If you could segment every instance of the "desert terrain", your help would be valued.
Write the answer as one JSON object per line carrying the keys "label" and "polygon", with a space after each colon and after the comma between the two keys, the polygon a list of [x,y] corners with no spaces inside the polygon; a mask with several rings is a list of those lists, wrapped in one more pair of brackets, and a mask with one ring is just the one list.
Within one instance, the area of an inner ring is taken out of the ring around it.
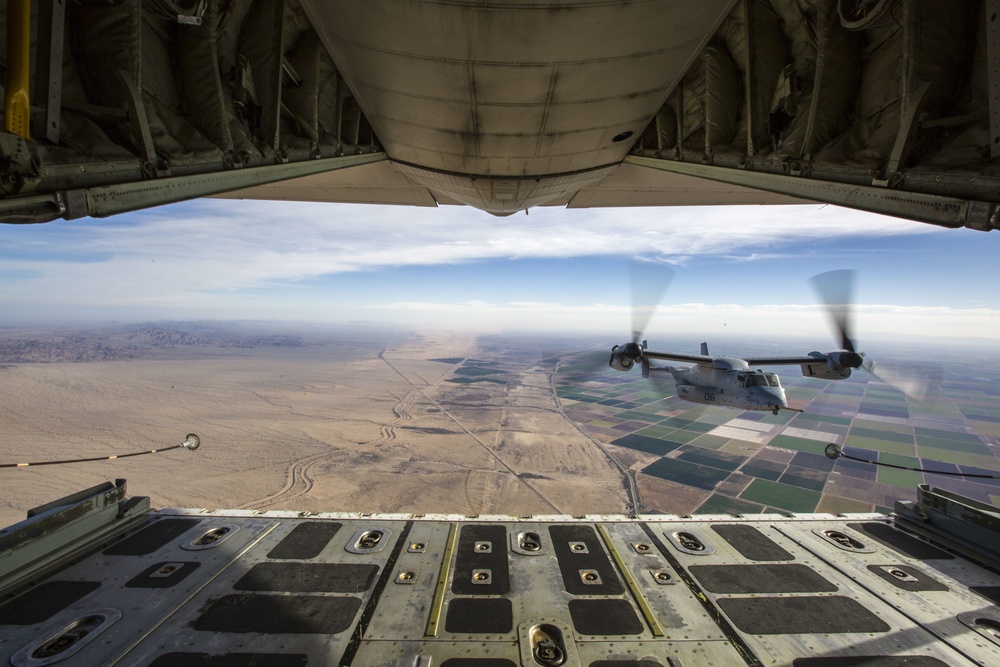
{"label": "desert terrain", "polygon": [[64,465],[0,468],[0,526],[23,520],[26,510],[106,480],[127,478],[131,495],[148,495],[156,507],[240,508],[270,510],[530,515],[622,513],[632,510],[625,476],[603,450],[562,413],[551,384],[557,358],[543,359],[535,340],[479,339],[470,335],[351,330],[347,332],[251,336],[214,330],[208,336],[157,332],[52,334],[8,330],[0,333],[0,348],[8,352],[0,364],[0,463],[33,462],[124,454],[179,444],[187,433],[197,433],[203,445],[195,452],[180,449],[146,456]]}

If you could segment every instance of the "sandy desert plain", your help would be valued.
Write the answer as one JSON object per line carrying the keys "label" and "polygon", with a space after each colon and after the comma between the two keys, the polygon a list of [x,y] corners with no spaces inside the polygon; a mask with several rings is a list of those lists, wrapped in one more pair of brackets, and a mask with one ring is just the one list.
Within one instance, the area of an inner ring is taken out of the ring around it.
{"label": "sandy desert plain", "polygon": [[[992,348],[893,348],[917,378],[925,375],[934,391],[924,399],[908,397],[863,372],[839,383],[813,379],[787,369],[781,375],[791,405],[805,412],[756,413],[688,403],[675,397],[673,388],[607,369],[607,340],[588,338],[412,332],[358,325],[333,330],[307,326],[200,322],[128,325],[62,330],[0,329],[0,464],[109,456],[178,445],[189,432],[200,436],[202,448],[96,462],[0,469],[0,527],[23,520],[26,510],[108,480],[127,478],[130,494],[150,496],[154,506],[377,513],[488,515],[616,514],[623,513],[891,512],[896,500],[914,500],[917,484],[926,483],[1000,506],[1000,479],[983,479],[1000,471],[1000,361]],[[890,465],[884,467],[822,455],[832,441],[854,456]],[[768,354],[775,341],[735,342],[750,354]],[[882,370],[894,359],[873,348]],[[677,349],[698,349],[695,341],[678,341]],[[801,342],[785,342],[782,349],[804,349]]]}
{"label": "sandy desert plain", "polygon": [[556,360],[544,359],[537,340],[489,341],[470,335],[351,330],[347,333],[312,337],[299,347],[217,348],[175,346],[142,359],[72,363],[8,363],[0,366],[0,463],[106,456],[177,445],[189,431],[201,437],[202,447],[193,453],[183,449],[146,456],[68,465],[0,469],[0,527],[23,520],[28,509],[104,481],[125,477],[131,495],[148,495],[155,507],[240,508],[274,510],[531,515],[632,512],[625,477],[592,437],[584,434],[559,408],[552,383]]}

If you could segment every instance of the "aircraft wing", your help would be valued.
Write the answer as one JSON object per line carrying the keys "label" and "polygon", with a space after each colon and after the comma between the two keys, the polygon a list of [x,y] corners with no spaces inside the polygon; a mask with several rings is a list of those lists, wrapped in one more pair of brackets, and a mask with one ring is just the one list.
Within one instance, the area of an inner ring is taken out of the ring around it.
{"label": "aircraft wing", "polygon": [[686,354],[667,352],[659,352],[648,350],[643,350],[643,356],[652,359],[676,361],[706,365],[712,364],[714,358],[706,355]]}
{"label": "aircraft wing", "polygon": [[409,0],[261,0],[241,3],[207,0],[202,2],[18,3],[18,12],[0,16],[8,31],[6,109],[0,141],[4,170],[0,191],[0,221],[21,222],[100,217],[204,196],[431,206],[461,203],[504,216],[536,206],[597,207],[824,202],[951,227],[1000,228],[1000,73],[986,2],[930,3],[908,0],[890,3],[649,0],[645,2],[413,2]]}
{"label": "aircraft wing", "polygon": [[752,366],[796,365],[801,365],[826,364],[828,360],[824,357],[801,356],[787,357],[757,357],[745,358],[745,361]]}

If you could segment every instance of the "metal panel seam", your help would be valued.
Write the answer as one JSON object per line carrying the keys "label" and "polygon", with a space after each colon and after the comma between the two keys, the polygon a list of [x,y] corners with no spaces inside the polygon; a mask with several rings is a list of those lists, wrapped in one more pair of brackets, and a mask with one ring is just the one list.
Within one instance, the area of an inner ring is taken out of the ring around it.
{"label": "metal panel seam", "polygon": [[597,529],[620,571],[625,579],[627,585],[638,605],[653,635],[660,638],[665,634],[656,617],[654,612],[643,595],[631,573],[617,549],[603,524],[596,524]]}
{"label": "metal panel seam", "polygon": [[743,659],[747,667],[764,667],[764,665],[718,607],[714,605],[701,589],[699,585],[684,568],[676,557],[645,522],[637,522],[669,564],[676,572],[679,579],[684,583],[706,611],[711,619],[723,633]]}
{"label": "metal panel seam", "polygon": [[438,629],[451,566],[451,562],[455,547],[458,531],[457,524],[452,523],[443,557],[428,621],[425,632],[425,636],[432,637],[437,636]]}

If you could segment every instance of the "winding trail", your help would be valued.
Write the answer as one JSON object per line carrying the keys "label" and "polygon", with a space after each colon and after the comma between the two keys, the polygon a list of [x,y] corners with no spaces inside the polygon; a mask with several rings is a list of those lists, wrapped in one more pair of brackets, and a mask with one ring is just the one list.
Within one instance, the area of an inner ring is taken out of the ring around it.
{"label": "winding trail", "polygon": [[412,417],[407,408],[411,405],[417,392],[414,389],[401,399],[397,397],[398,403],[393,407],[393,411],[396,416],[395,420],[389,424],[385,425],[380,428],[380,432],[381,436],[379,440],[368,442],[364,444],[373,444],[379,442],[393,442],[396,438],[396,429],[403,423],[412,419]]}
{"label": "winding trail", "polygon": [[[262,509],[280,503],[284,503],[307,496],[316,484],[312,474],[313,470],[330,455],[325,451],[298,460],[287,466],[286,481],[282,488],[266,496],[244,504],[243,509]],[[411,400],[414,392],[412,391],[393,408],[397,418],[392,424],[381,428],[381,441],[389,442],[395,439],[395,425],[411,418],[403,406]],[[275,403],[272,399],[256,391],[250,390],[254,396],[272,406],[288,409],[286,414],[293,412],[293,407]],[[379,356],[386,350],[398,334],[397,331],[387,342]],[[330,447],[329,443],[317,441],[321,444]]]}
{"label": "winding trail", "polygon": [[[413,419],[410,410],[418,396],[430,403],[489,454],[492,460],[529,490],[557,514],[565,514],[562,510],[508,464],[486,443],[462,423],[457,417],[428,395],[424,390],[436,386],[417,373],[416,377],[425,385],[421,387],[404,374],[384,356],[397,334],[395,333],[376,356],[409,385],[410,391],[401,398],[392,394],[399,401],[392,409],[397,418],[389,424],[380,427],[380,438],[363,444],[391,443],[396,440],[397,428]],[[244,509],[262,509],[280,503],[286,503],[309,495],[315,484],[313,474],[317,467],[328,458],[330,452],[324,451],[298,460],[288,465],[285,484],[277,491],[243,505]],[[470,509],[473,495],[470,485],[473,472],[490,473],[503,472],[488,468],[457,466],[468,471],[463,487]],[[256,397],[274,407],[284,408],[291,412],[293,407],[274,403],[272,399],[257,392],[253,392]],[[498,442],[502,441],[503,422],[498,427]],[[483,502],[487,501],[488,488],[483,489]],[[620,467],[620,463],[600,447]],[[490,478],[485,485],[490,487]]]}
{"label": "winding trail", "polygon": [[278,503],[291,501],[308,495],[314,486],[315,481],[311,474],[314,467],[326,459],[329,453],[323,452],[299,460],[289,466],[285,485],[279,490],[267,496],[243,505],[243,509],[261,509]]}

